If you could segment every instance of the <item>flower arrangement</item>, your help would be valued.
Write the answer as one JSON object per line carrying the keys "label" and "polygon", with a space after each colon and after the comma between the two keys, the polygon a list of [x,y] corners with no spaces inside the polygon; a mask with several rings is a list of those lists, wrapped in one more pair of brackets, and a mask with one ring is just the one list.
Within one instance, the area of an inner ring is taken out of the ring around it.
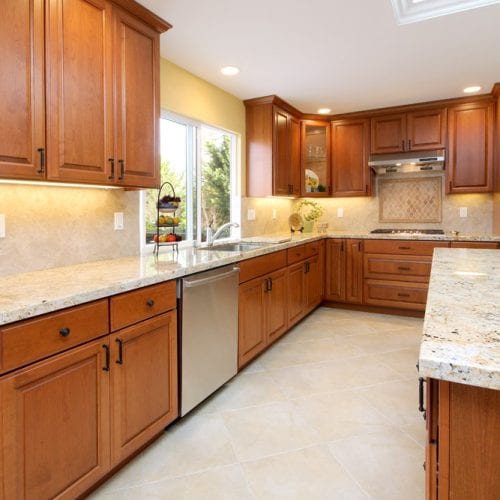
{"label": "flower arrangement", "polygon": [[303,199],[298,204],[296,208],[298,212],[302,215],[305,221],[315,221],[321,217],[324,212],[324,208],[316,202],[311,200]]}

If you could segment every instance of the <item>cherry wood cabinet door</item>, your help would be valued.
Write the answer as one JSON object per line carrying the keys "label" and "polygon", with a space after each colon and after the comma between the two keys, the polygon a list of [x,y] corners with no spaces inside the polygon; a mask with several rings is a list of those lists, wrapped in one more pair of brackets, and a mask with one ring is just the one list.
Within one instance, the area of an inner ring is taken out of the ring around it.
{"label": "cherry wood cabinet door", "polygon": [[345,298],[346,302],[359,304],[362,303],[363,283],[363,240],[355,239],[345,239],[346,247],[346,277]]}
{"label": "cherry wood cabinet door", "polygon": [[290,116],[289,123],[290,138],[291,144],[289,182],[290,186],[288,195],[300,196],[301,192],[301,126],[300,121],[292,116]]}
{"label": "cherry wood cabinet door", "polygon": [[274,119],[273,133],[273,195],[289,195],[289,183],[290,141],[289,114],[282,110],[277,106],[273,106],[273,121]]}
{"label": "cherry wood cabinet door", "polygon": [[371,194],[371,186],[368,162],[369,151],[370,147],[369,138],[370,123],[368,119],[363,119],[359,120],[342,120],[331,122],[332,148],[332,174],[333,184],[332,191],[334,196],[367,196]]}
{"label": "cherry wood cabinet door", "polygon": [[115,465],[149,441],[170,423],[178,417],[177,337],[176,311],[172,311],[117,332],[110,337],[111,355],[111,400],[112,464]]}
{"label": "cherry wood cabinet door", "polygon": [[446,148],[447,113],[445,108],[436,109],[416,111],[407,114],[407,150],[412,151]]}
{"label": "cherry wood cabinet door", "polygon": [[159,68],[159,35],[155,30],[121,9],[114,8],[114,63],[116,79],[115,86],[116,121],[115,126],[116,148],[116,179],[121,186],[158,187],[159,183]]}
{"label": "cherry wood cabinet door", "polygon": [[323,276],[320,263],[320,256],[316,255],[307,261],[306,274],[306,286],[307,308],[308,313],[321,303],[322,297],[322,286]]}
{"label": "cherry wood cabinet door", "polygon": [[345,285],[346,281],[346,263],[345,240],[329,239],[326,243],[326,283],[325,298],[332,301],[343,302],[346,298],[346,289]]}
{"label": "cherry wood cabinet door", "polygon": [[371,118],[371,154],[384,153],[395,153],[405,151],[406,127],[406,113],[402,113],[391,115],[385,115],[378,117]]}
{"label": "cherry wood cabinet door", "polygon": [[492,192],[493,186],[494,104],[490,102],[483,102],[463,105],[450,108],[448,112],[448,153],[446,173],[448,193]]}
{"label": "cherry wood cabinet door", "polygon": [[66,181],[105,184],[111,182],[111,161],[114,147],[112,135],[112,85],[111,8],[109,3],[103,0],[50,0],[47,4],[47,118],[48,179]]}
{"label": "cherry wood cabinet door", "polygon": [[287,272],[288,313],[288,325],[290,327],[301,319],[305,315],[306,301],[305,262],[299,262],[288,267]]}
{"label": "cherry wood cabinet door", "polygon": [[271,274],[264,278],[267,282],[267,286],[265,286],[265,313],[266,339],[268,344],[272,342],[286,332],[288,327],[287,320],[287,288],[286,269],[282,269]]}
{"label": "cherry wood cabinet door", "polygon": [[239,286],[238,353],[238,365],[240,369],[243,366],[265,349],[266,345],[264,290],[264,282],[263,278],[259,277],[244,283]]}
{"label": "cherry wood cabinet door", "polygon": [[302,196],[313,197],[325,197],[331,195],[331,142],[330,123],[328,122],[313,120],[302,120],[301,125],[302,187]]}
{"label": "cherry wood cabinet door", "polygon": [[0,18],[0,51],[2,60],[0,74],[0,178],[39,179],[44,178],[41,160],[45,150],[44,103],[44,21],[43,0],[2,0],[2,12]]}
{"label": "cherry wood cabinet door", "polygon": [[110,469],[109,418],[109,373],[103,370],[106,366],[106,356],[102,345],[107,345],[108,336],[105,341],[96,341],[41,362],[2,378],[0,383],[1,387],[3,421],[2,425],[4,494],[6,499],[27,498],[40,499],[53,497],[68,499],[76,498],[101,478]]}

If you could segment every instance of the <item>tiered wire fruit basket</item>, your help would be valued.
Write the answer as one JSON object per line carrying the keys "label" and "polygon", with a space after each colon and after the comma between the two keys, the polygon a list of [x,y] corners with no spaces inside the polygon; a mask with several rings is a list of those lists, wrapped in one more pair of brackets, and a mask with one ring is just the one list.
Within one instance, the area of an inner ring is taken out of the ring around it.
{"label": "tiered wire fruit basket", "polygon": [[176,213],[182,200],[178,197],[176,197],[175,190],[172,184],[167,181],[161,185],[158,193],[157,208],[156,231],[154,238],[155,247],[154,252],[158,257],[160,247],[165,246],[171,247],[174,252],[178,252],[178,242],[182,240],[181,236],[176,233],[176,228],[178,227],[180,220]]}

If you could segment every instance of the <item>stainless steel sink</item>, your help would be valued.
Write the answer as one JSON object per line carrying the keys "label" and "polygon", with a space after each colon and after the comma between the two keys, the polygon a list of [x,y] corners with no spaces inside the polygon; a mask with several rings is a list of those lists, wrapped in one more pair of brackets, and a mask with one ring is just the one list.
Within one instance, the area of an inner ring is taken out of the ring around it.
{"label": "stainless steel sink", "polygon": [[258,243],[242,242],[237,243],[214,244],[213,246],[198,247],[196,250],[207,251],[216,251],[237,252],[241,252],[253,250],[267,246],[267,243]]}

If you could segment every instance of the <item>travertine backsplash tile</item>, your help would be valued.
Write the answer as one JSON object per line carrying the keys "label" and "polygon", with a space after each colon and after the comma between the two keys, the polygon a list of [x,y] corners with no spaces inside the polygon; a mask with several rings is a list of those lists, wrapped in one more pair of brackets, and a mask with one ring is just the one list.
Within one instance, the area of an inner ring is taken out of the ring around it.
{"label": "travertine backsplash tile", "polygon": [[[0,212],[6,215],[6,238],[0,240],[0,275],[5,275],[102,259],[139,254],[139,191],[110,190],[89,188],[55,187],[23,185],[0,185]],[[124,212],[125,227],[123,231],[113,231],[113,212]]]}
{"label": "travertine backsplash tile", "polygon": [[[242,237],[247,237],[256,236],[264,234],[280,233],[289,231],[288,218],[292,211],[294,200],[286,198],[242,198],[241,223],[242,229],[241,233]],[[247,209],[254,209],[256,213],[256,219],[253,221],[247,221]],[[273,210],[276,210],[276,219],[273,219]]]}

